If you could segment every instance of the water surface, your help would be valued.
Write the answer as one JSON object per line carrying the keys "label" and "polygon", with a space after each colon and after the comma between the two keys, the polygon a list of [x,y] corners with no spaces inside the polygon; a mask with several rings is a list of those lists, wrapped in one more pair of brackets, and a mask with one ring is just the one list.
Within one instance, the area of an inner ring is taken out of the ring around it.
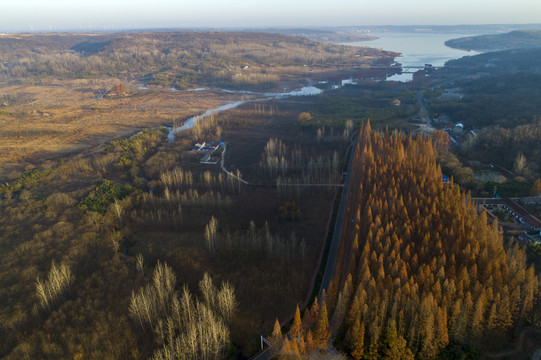
{"label": "water surface", "polygon": [[[396,62],[401,63],[403,67],[412,66],[424,66],[426,63],[436,67],[441,67],[449,60],[477,54],[475,51],[466,51],[447,47],[444,43],[448,40],[465,36],[461,34],[448,33],[444,34],[438,33],[410,33],[389,32],[387,33],[372,33],[380,38],[376,40],[360,42],[344,43],[344,45],[357,46],[366,46],[374,48],[401,53],[400,57],[395,58]],[[408,81],[412,79],[412,74],[391,75],[387,80]]]}

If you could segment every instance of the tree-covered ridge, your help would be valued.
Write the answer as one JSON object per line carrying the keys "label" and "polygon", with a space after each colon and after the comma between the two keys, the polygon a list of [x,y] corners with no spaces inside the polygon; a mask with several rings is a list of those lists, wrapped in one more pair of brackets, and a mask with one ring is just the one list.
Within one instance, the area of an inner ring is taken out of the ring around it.
{"label": "tree-covered ridge", "polygon": [[489,225],[485,214],[477,215],[473,202],[455,184],[443,184],[441,171],[436,161],[434,146],[445,145],[445,138],[439,135],[434,139],[419,137],[415,139],[398,134],[372,133],[369,124],[362,129],[355,155],[352,179],[334,279],[327,298],[327,305],[335,311],[330,323],[338,336],[339,345],[356,359],[394,358],[394,351],[399,351],[404,357],[409,357],[406,347],[419,359],[432,359],[451,342],[479,346],[490,340],[506,338],[513,327],[526,321],[540,295],[539,280],[532,267],[527,267],[524,252],[515,246],[505,249],[496,224]]}
{"label": "tree-covered ridge", "polygon": [[304,38],[270,33],[177,31],[173,32],[137,32],[126,34],[70,34],[62,35],[48,34],[36,35],[24,34],[3,36],[0,40],[0,80],[31,82],[48,78],[63,79],[99,78],[105,76],[140,79],[147,83],[182,88],[198,84],[211,84],[244,85],[273,83],[280,79],[280,67],[328,66],[330,64],[359,66],[363,64],[388,63],[396,54],[375,49],[343,46],[317,42]]}
{"label": "tree-covered ridge", "polygon": [[526,48],[532,48],[541,47],[541,31],[537,30],[516,30],[508,33],[500,34],[483,35],[453,39],[446,41],[444,45],[454,48],[466,50],[489,51],[513,49]]}

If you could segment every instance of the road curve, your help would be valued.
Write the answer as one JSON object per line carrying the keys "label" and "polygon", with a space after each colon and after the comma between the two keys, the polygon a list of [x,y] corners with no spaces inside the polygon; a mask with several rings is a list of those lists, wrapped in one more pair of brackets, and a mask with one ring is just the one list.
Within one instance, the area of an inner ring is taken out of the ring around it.
{"label": "road curve", "polygon": [[224,142],[223,146],[223,150],[222,153],[221,160],[220,164],[221,168],[227,175],[237,179],[240,182],[246,185],[248,185],[250,184],[246,181],[242,179],[233,173],[229,171],[225,168],[224,161],[226,150],[226,145]]}

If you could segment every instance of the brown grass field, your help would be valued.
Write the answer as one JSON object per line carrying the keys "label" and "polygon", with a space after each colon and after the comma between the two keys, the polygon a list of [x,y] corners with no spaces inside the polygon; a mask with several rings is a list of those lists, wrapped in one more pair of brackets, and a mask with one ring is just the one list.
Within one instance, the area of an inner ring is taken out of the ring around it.
{"label": "brown grass field", "polygon": [[100,94],[120,81],[113,79],[105,80],[83,80],[58,82],[50,86],[33,86],[19,85],[0,88],[0,99],[10,99],[0,103],[0,180],[14,177],[16,171],[88,149],[114,138],[130,135],[143,128],[164,125],[171,126],[174,121],[182,121],[189,117],[230,102],[239,100],[247,95],[227,94],[211,90],[194,92],[180,91],[172,91],[168,89],[149,89],[141,90],[132,85],[128,96],[95,98],[95,94]]}

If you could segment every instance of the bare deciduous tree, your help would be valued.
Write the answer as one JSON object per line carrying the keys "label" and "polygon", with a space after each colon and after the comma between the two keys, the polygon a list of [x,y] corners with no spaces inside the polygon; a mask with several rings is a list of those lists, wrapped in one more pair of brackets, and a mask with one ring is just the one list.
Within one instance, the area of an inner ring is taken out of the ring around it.
{"label": "bare deciduous tree", "polygon": [[43,307],[49,309],[56,304],[60,297],[69,292],[75,278],[69,266],[62,262],[58,267],[53,261],[47,279],[43,281],[37,278],[36,283],[36,291]]}
{"label": "bare deciduous tree", "polygon": [[237,306],[235,298],[234,291],[233,287],[227,282],[222,283],[221,289],[218,293],[217,298],[217,302],[218,308],[223,317],[226,321],[226,322],[230,323],[235,312]]}
{"label": "bare deciduous tree", "polygon": [[142,254],[140,252],[136,257],[136,269],[144,275],[144,259]]}
{"label": "bare deciduous tree", "polygon": [[199,283],[199,287],[204,299],[205,303],[208,307],[214,308],[216,303],[217,291],[210,276],[206,273],[205,273],[202,280]]}
{"label": "bare deciduous tree", "polygon": [[[205,301],[194,299],[185,285],[180,298],[175,295],[174,288],[174,275],[170,267],[158,263],[154,272],[153,282],[132,295],[130,310],[130,314],[144,329],[148,324],[153,330],[156,342],[161,346],[153,355],[152,359],[157,360],[190,359],[200,359],[207,360],[224,358],[227,346],[230,341],[230,333],[226,323],[232,316],[236,306],[233,288],[227,283],[223,283],[220,292],[217,292],[209,275],[205,273],[200,285]],[[169,305],[160,312],[160,297],[168,298]]]}
{"label": "bare deciduous tree", "polygon": [[216,246],[217,232],[218,223],[215,217],[213,216],[212,215],[211,219],[205,228],[205,238],[207,243],[207,247],[212,256],[213,255],[214,255],[216,250]]}
{"label": "bare deciduous tree", "polygon": [[526,163],[526,158],[523,153],[519,153],[515,159],[513,167],[513,171],[518,175],[521,175],[524,171],[526,167],[527,161]]}

